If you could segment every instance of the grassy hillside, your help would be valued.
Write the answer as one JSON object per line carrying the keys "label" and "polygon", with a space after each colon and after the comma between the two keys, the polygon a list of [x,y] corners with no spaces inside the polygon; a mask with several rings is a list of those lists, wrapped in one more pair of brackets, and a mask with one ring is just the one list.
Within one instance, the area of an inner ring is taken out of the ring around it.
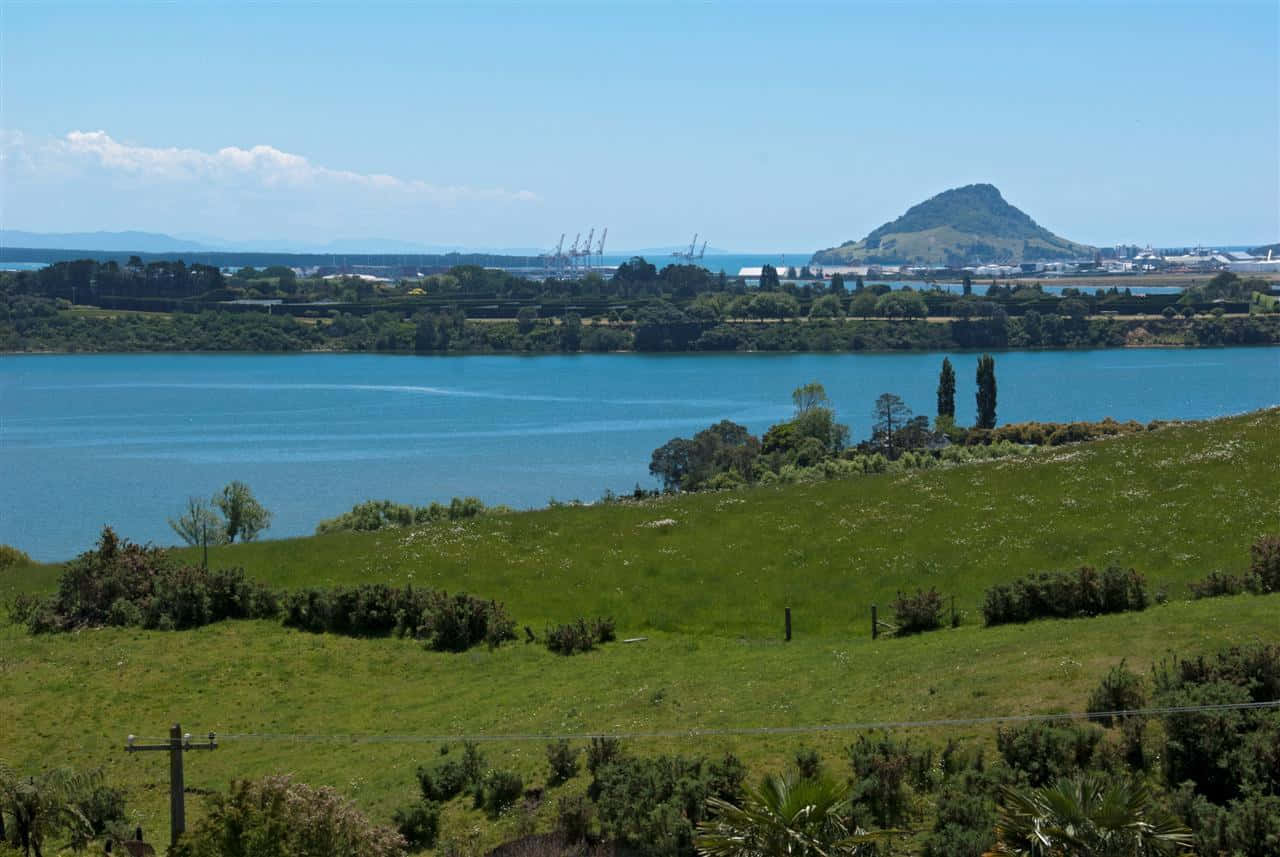
{"label": "grassy hillside", "polygon": [[[1255,536],[1280,528],[1280,409],[1046,452],[1032,460],[780,488],[684,497],[631,506],[552,509],[435,528],[271,542],[219,549],[214,564],[242,564],[253,575],[285,587],[370,580],[459,589],[503,600],[518,621],[540,631],[546,622],[600,614],[616,616],[620,636],[649,638],[566,659],[525,643],[455,655],[429,653],[405,639],[361,640],[288,631],[273,622],[227,622],[187,633],[110,630],[34,638],[12,625],[0,626],[0,721],[6,724],[0,755],[19,765],[104,765],[111,780],[125,783],[151,837],[164,837],[167,765],[159,754],[125,755],[124,735],[158,736],[175,719],[196,734],[212,729],[226,736],[219,751],[189,758],[188,787],[221,790],[231,777],[290,770],[309,782],[335,785],[383,818],[414,795],[413,769],[439,756],[440,736],[675,732],[677,737],[631,739],[633,751],[737,752],[756,770],[781,764],[801,743],[821,748],[834,765],[853,733],[697,736],[688,730],[778,727],[1079,710],[1104,669],[1124,657],[1141,671],[1171,650],[1193,652],[1276,633],[1280,595],[1187,602],[1185,582],[1215,569],[1239,569]],[[1133,565],[1169,591],[1171,602],[1140,613],[984,629],[975,615],[985,586],[1029,571],[1084,563]],[[911,638],[870,640],[867,605],[885,604],[896,590],[934,584],[970,614],[962,627]],[[487,742],[490,764],[520,769],[531,786],[546,780],[545,739]],[[458,835],[480,826],[479,841],[496,842],[514,830],[513,818],[491,825],[460,801],[448,809],[446,829]],[[5,591],[49,588],[55,568],[4,572]],[[795,640],[781,641],[782,607],[795,609]],[[990,739],[989,726],[948,732],[950,736]],[[583,776],[561,789],[584,788]]]}
{"label": "grassy hillside", "polygon": [[1038,224],[1028,215],[1004,200],[997,188],[989,184],[976,184],[945,191],[908,209],[902,216],[877,228],[859,241],[848,241],[838,247],[820,251],[812,259],[817,264],[834,264],[860,262],[964,265],[977,261],[986,262],[1085,257],[1092,254],[1093,248],[1063,239]]}

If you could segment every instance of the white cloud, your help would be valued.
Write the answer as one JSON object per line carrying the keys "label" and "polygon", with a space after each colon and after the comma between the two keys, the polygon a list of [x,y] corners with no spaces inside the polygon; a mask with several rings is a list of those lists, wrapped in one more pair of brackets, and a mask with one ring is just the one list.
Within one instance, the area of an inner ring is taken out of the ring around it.
{"label": "white cloud", "polygon": [[26,172],[64,172],[70,167],[94,165],[108,172],[165,182],[196,182],[242,186],[247,183],[265,190],[323,191],[328,190],[362,191],[384,202],[417,200],[445,205],[468,201],[526,202],[539,200],[532,191],[435,184],[383,174],[340,170],[314,164],[303,156],[261,144],[249,148],[227,147],[211,152],[188,148],[139,146],[118,141],[102,130],[86,131],[75,130],[60,138],[37,144],[18,132],[0,132],[0,159],[23,167]]}

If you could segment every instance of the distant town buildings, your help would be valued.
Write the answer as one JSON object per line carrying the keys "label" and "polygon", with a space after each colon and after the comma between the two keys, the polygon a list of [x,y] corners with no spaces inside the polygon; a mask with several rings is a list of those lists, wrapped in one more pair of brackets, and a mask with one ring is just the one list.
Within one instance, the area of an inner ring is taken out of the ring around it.
{"label": "distant town buildings", "polygon": [[[865,277],[952,275],[966,273],[977,279],[995,279],[1034,275],[1049,277],[1079,274],[1194,273],[1210,273],[1224,271],[1239,273],[1280,273],[1280,258],[1261,257],[1239,250],[1220,250],[1201,247],[1165,249],[1122,244],[1098,250],[1093,258],[1068,261],[1028,261],[1017,264],[992,263],[967,265],[959,269],[944,266],[890,265],[840,265],[810,266],[814,278],[827,279],[838,273],[844,278]],[[761,267],[742,267],[736,275],[747,280],[761,277]]]}

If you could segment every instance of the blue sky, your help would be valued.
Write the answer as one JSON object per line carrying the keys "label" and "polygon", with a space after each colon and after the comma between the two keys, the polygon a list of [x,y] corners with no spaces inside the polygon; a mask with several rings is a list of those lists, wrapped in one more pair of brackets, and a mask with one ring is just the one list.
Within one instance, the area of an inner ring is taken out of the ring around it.
{"label": "blue sky", "polygon": [[726,250],[808,251],[856,238],[941,189],[978,181],[994,182],[1008,200],[1066,238],[1091,243],[1255,243],[1280,239],[1278,3],[674,3],[368,4],[0,3],[0,202],[4,228],[40,231],[140,230],[302,242],[373,236],[441,245],[532,248],[606,224],[613,250],[677,244],[696,231]]}

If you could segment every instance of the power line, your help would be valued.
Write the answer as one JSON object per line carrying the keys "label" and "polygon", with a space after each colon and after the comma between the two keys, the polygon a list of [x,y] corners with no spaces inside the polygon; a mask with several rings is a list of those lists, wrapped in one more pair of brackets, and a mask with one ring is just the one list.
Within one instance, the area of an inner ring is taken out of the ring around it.
{"label": "power line", "polygon": [[1048,721],[1052,722],[1109,717],[1140,716],[1160,716],[1254,710],[1280,709],[1280,700],[1204,705],[1138,708],[1109,711],[986,716],[982,717],[805,725],[801,726],[698,728],[630,732],[606,731],[554,734],[550,733],[397,735],[344,734],[246,733],[218,734],[219,741],[270,741],[368,743],[442,743],[466,741],[481,743],[519,742],[565,740],[586,740],[606,737],[631,740],[699,738],[703,737],[810,734],[818,733],[969,726]]}

